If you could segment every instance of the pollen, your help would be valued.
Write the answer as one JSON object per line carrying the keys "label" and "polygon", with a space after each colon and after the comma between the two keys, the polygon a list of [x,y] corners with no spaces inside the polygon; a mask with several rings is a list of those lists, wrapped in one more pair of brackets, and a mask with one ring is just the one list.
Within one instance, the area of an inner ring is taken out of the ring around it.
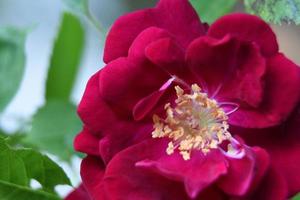
{"label": "pollen", "polygon": [[166,119],[161,118],[157,115],[153,116],[154,129],[152,133],[152,138],[169,138],[169,142],[166,150],[166,154],[170,155],[177,151],[181,154],[184,160],[189,160],[193,150],[199,150],[205,155],[213,149],[217,149],[222,142],[226,140],[230,140],[232,137],[228,130],[229,127],[227,122],[228,118],[225,112],[218,104],[215,100],[209,98],[206,93],[201,91],[201,88],[196,84],[191,85],[191,93],[186,94],[183,89],[178,86],[175,86],[177,97],[173,106],[169,103],[165,104]]}

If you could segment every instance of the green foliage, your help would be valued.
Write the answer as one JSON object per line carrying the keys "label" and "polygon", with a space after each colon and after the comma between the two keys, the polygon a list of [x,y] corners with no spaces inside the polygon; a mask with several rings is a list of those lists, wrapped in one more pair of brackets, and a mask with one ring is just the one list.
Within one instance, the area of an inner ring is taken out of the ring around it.
{"label": "green foliage", "polygon": [[291,199],[293,200],[300,200],[300,194],[299,192],[297,196],[296,194],[296,196]]}
{"label": "green foliage", "polygon": [[47,82],[46,89],[46,104],[40,108],[34,116],[32,121],[31,128],[27,133],[25,138],[22,141],[23,144],[39,149],[44,150],[57,156],[64,160],[69,161],[71,156],[75,154],[73,147],[73,142],[75,135],[81,130],[81,123],[76,114],[76,108],[70,101],[70,97],[78,70],[78,67],[81,59],[84,41],[84,31],[77,17],[66,12],[63,17],[56,41],[54,47],[51,58]]}
{"label": "green foliage", "polygon": [[46,88],[46,99],[62,99],[68,101],[73,88],[74,83],[77,73],[79,64],[81,59],[82,51],[84,43],[84,31],[79,21],[76,17],[69,13],[65,13],[63,17],[59,32],[56,40],[54,46],[51,59]]}
{"label": "green foliage", "polygon": [[80,131],[81,127],[81,123],[76,114],[76,107],[68,102],[56,100],[47,101],[46,105],[39,109],[35,116],[33,118],[32,127],[31,131],[27,135],[26,141],[35,145],[39,148],[47,151],[53,154],[58,156],[62,159],[69,160],[71,156],[75,153],[73,149],[73,141],[76,134]]}
{"label": "green foliage", "polygon": [[42,155],[39,153],[33,150],[29,149],[20,149],[22,150],[17,150],[17,154],[21,157],[24,162],[27,174],[27,176],[36,180],[43,186],[43,190],[50,192],[54,192],[54,188],[56,185],[63,184],[71,185],[70,181],[62,169],[55,163],[46,156]]}
{"label": "green foliage", "polygon": [[0,138],[3,137],[1,138],[6,138],[6,143],[11,146],[15,147],[16,146],[21,146],[22,144],[22,140],[24,139],[25,135],[26,134],[18,132],[14,133],[9,133],[11,134],[6,133],[2,130],[0,130]]}
{"label": "green foliage", "polygon": [[[0,137],[0,197],[1,200],[22,200],[26,199],[37,200],[43,199],[44,200],[59,200],[59,198],[54,191],[54,187],[60,184],[66,184],[70,185],[70,182],[68,178],[61,168],[46,156],[39,153],[33,150],[29,149],[13,149],[6,144],[6,140]],[[30,189],[30,182],[33,178],[41,184],[42,188],[38,190]]]}
{"label": "green foliage", "polygon": [[215,21],[216,19],[229,12],[232,10],[237,1],[235,0],[213,0],[209,1],[205,0],[190,0],[191,3],[197,12],[203,22],[211,23]]}
{"label": "green foliage", "polygon": [[293,22],[296,24],[300,24],[300,0],[244,0],[245,6],[247,11],[253,14],[259,15],[260,16],[265,20],[272,23],[277,24],[281,24],[282,22],[286,22],[288,23]]}
{"label": "green foliage", "polygon": [[14,96],[18,89],[22,78],[24,69],[25,61],[25,55],[24,51],[25,35],[26,35],[25,31],[20,30],[10,27],[6,28],[0,28],[0,114]]}
{"label": "green foliage", "polygon": [[58,196],[45,192],[37,190],[32,190],[26,187],[24,187],[6,182],[0,181],[0,194],[1,200],[28,200],[26,199],[35,200],[60,200],[60,198]]}
{"label": "green foliage", "polygon": [[76,114],[76,108],[70,101],[70,96],[71,94],[81,58],[84,41],[84,31],[77,17],[68,13],[64,13],[62,21],[52,54],[46,88],[46,104],[40,108],[33,118],[31,128],[23,141],[27,145],[32,146],[38,149],[41,149],[60,157],[61,159],[69,161],[71,156],[75,154],[72,146],[75,135],[81,130],[81,123]]}

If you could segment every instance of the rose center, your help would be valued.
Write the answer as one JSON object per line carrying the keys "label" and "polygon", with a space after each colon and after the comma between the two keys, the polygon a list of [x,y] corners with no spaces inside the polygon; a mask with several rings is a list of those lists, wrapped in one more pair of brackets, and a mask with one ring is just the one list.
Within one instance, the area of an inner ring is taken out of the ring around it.
{"label": "rose center", "polygon": [[163,119],[156,115],[153,116],[154,128],[152,135],[153,138],[162,138],[166,137],[170,139],[170,141],[166,150],[167,154],[170,155],[174,153],[174,150],[178,149],[184,160],[189,160],[191,155],[192,150],[199,150],[206,154],[212,149],[217,149],[222,142],[226,140],[230,140],[232,137],[228,131],[228,118],[225,112],[218,104],[215,100],[209,98],[206,93],[202,92],[200,87],[196,83],[191,86],[191,94],[185,94],[183,89],[178,86],[175,86],[177,96],[174,107],[169,103],[165,104],[166,117]]}

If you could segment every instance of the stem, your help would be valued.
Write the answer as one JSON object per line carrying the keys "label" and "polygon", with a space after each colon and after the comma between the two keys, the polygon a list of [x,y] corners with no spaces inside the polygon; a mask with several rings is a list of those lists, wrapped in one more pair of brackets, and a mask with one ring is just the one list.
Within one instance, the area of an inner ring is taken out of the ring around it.
{"label": "stem", "polygon": [[106,34],[106,30],[104,29],[102,24],[89,12],[91,11],[87,11],[86,18],[87,16],[87,18],[93,26],[94,26],[101,36],[102,40],[104,38]]}

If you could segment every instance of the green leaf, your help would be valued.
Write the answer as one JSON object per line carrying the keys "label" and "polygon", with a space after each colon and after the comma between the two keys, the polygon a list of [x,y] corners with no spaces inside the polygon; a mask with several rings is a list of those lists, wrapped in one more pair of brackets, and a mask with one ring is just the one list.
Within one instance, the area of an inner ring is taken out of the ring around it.
{"label": "green leaf", "polygon": [[[62,184],[66,184],[70,185],[70,181],[62,169],[46,156],[39,153],[33,150],[29,149],[12,149],[6,142],[4,138],[0,137],[0,199],[9,200],[39,199],[43,199],[47,200],[49,199],[54,200],[59,199],[57,195],[55,195],[54,188],[57,185]],[[42,188],[43,189],[37,190],[30,188],[30,181],[33,179],[37,181],[41,184]]]}
{"label": "green leaf", "polygon": [[[24,133],[16,132],[17,133],[9,134],[5,134],[6,137],[8,137],[6,141],[7,143],[8,144],[13,147],[17,147],[16,146],[18,147],[23,146],[27,147],[27,144],[22,143],[23,139],[25,138],[25,134]],[[0,136],[1,134],[3,136],[2,134],[0,130]]]}
{"label": "green leaf", "polygon": [[27,149],[23,149],[21,150],[17,150],[17,155],[22,158],[24,162],[26,170],[28,176],[36,180],[43,186],[43,190],[50,192],[54,192],[54,187],[57,185],[62,184],[71,185],[70,181],[62,169],[55,163],[46,156],[42,155],[39,153],[33,150]]}
{"label": "green leaf", "polygon": [[1,200],[47,200],[60,200],[60,198],[58,196],[45,192],[37,190],[33,190],[29,188],[18,185],[13,184],[6,182],[0,180],[0,196]]}
{"label": "green leaf", "polygon": [[27,176],[25,165],[22,159],[18,156],[16,152],[10,149],[6,144],[3,138],[0,138],[0,167],[0,180],[11,183],[23,186],[25,186],[29,185],[29,179]]}
{"label": "green leaf", "polygon": [[16,93],[20,85],[23,76],[25,61],[25,54],[24,50],[25,38],[26,32],[21,30],[16,29],[11,27],[5,28],[0,28],[0,113],[12,99]]}
{"label": "green leaf", "polygon": [[218,18],[231,11],[234,7],[237,2],[236,0],[214,0],[210,1],[204,0],[190,0],[191,3],[197,12],[203,22],[211,23],[215,21]]}
{"label": "green leaf", "polygon": [[46,88],[46,99],[56,99],[69,100],[77,73],[79,64],[81,59],[84,42],[84,31],[81,25],[79,20],[73,15],[69,13],[64,13],[62,21],[58,35],[56,40],[54,46],[50,63]]}
{"label": "green leaf", "polygon": [[300,25],[300,0],[244,0],[244,2],[247,12],[258,15],[267,21],[276,24],[282,24],[280,23],[285,22],[289,23],[293,22],[298,25],[299,23]]}
{"label": "green leaf", "polygon": [[294,197],[293,196],[292,200],[300,200],[300,193],[299,193]]}
{"label": "green leaf", "polygon": [[55,100],[51,100],[46,103],[46,105],[39,109],[33,119],[31,131],[27,135],[26,141],[35,145],[39,148],[47,151],[53,154],[58,156],[64,160],[69,160],[71,156],[75,153],[73,149],[73,141],[76,134],[80,131],[81,127],[81,123],[79,119],[76,114],[76,108],[73,104],[63,101]]}
{"label": "green leaf", "polygon": [[15,146],[20,146],[25,145],[22,142],[22,141],[25,136],[25,134],[20,132],[11,133],[7,133],[0,129],[0,137],[5,138],[7,144],[14,147]]}

